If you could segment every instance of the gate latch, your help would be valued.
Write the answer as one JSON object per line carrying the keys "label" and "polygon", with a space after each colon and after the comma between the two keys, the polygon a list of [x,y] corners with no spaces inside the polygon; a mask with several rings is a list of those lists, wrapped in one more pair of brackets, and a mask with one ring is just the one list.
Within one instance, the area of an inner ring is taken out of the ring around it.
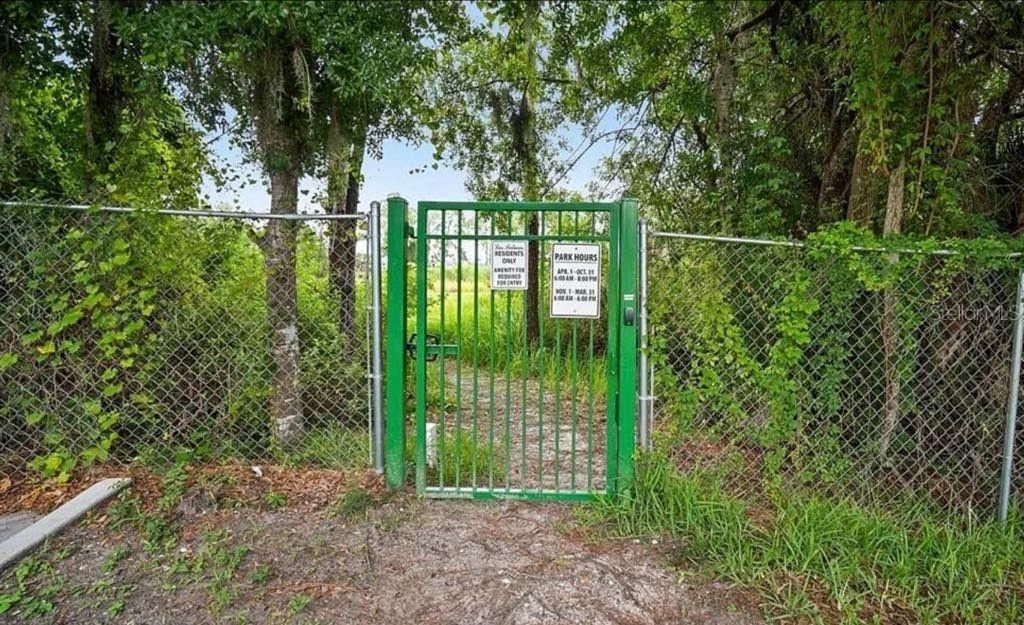
{"label": "gate latch", "polygon": [[[441,344],[438,335],[426,334],[426,341],[425,360],[429,362],[436,360],[439,356],[443,357],[456,356],[459,354],[459,346],[455,344]],[[411,358],[415,358],[417,345],[416,344],[417,334],[413,333],[409,338],[406,345],[406,350]]]}

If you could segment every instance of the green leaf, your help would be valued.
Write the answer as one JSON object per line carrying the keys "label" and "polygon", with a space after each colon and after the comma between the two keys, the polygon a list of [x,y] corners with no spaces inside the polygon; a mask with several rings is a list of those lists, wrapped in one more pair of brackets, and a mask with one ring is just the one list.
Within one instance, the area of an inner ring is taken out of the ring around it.
{"label": "green leaf", "polygon": [[18,355],[12,352],[6,352],[0,355],[0,372],[4,371],[12,366],[17,363],[18,359]]}
{"label": "green leaf", "polygon": [[61,466],[64,460],[60,454],[54,453],[46,457],[43,466],[51,474],[56,472]]}
{"label": "green leaf", "polygon": [[119,420],[119,414],[116,412],[108,412],[103,414],[98,418],[98,423],[103,430],[108,430],[114,427]]}
{"label": "green leaf", "polygon": [[35,425],[39,423],[44,419],[45,415],[42,411],[34,411],[26,415],[26,423],[31,426]]}
{"label": "green leaf", "polygon": [[10,594],[0,594],[0,614],[3,614],[7,612],[21,601],[22,596],[18,591]]}

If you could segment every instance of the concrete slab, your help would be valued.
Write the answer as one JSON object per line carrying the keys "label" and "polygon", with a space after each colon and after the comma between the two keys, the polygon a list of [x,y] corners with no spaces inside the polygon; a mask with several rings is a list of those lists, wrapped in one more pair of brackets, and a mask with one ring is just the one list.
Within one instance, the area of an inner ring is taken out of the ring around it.
{"label": "concrete slab", "polygon": [[130,484],[131,480],[127,478],[111,478],[101,480],[55,510],[12,536],[0,542],[0,570],[16,561],[47,539],[55,535],[82,516],[87,512]]}
{"label": "concrete slab", "polygon": [[2,542],[29,526],[41,517],[41,515],[27,511],[22,511],[9,514],[0,515],[0,542]]}

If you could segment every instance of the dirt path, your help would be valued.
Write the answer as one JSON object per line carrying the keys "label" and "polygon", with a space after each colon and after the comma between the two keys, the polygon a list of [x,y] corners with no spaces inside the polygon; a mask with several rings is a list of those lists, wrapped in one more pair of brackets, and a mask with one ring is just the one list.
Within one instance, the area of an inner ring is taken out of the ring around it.
{"label": "dirt path", "polygon": [[[47,600],[53,610],[38,617],[27,617],[25,601],[0,617],[3,623],[134,623],[188,625],[200,623],[480,624],[663,624],[742,625],[762,623],[750,595],[719,584],[684,583],[650,546],[630,541],[590,544],[571,530],[570,508],[552,504],[443,502],[402,499],[354,516],[330,516],[311,512],[240,510],[208,512],[189,521],[180,543],[161,556],[146,551],[134,531],[120,538],[101,526],[78,527],[56,541],[39,561],[46,572],[31,577],[24,592],[31,594],[57,588]],[[0,596],[15,590],[12,575],[4,573]]]}
{"label": "dirt path", "polygon": [[[571,395],[572,380],[560,380],[557,399],[552,383],[548,382],[542,392],[537,379],[525,380],[521,378],[495,373],[493,401],[490,393],[491,373],[482,370],[474,381],[472,366],[449,361],[445,368],[446,403],[450,405],[444,416],[445,441],[453,440],[460,428],[464,436],[475,437],[483,450],[493,445],[499,467],[497,485],[503,487],[507,483],[511,489],[557,489],[565,491],[599,491],[604,488],[606,468],[606,402],[603,394],[588,395],[585,382],[579,380],[576,396]],[[482,467],[477,473],[477,485],[488,485],[488,471]],[[441,424],[440,410],[434,408],[428,412],[428,421]],[[462,478],[461,487],[473,482],[471,469]],[[456,390],[461,390],[461,405],[456,402]]]}

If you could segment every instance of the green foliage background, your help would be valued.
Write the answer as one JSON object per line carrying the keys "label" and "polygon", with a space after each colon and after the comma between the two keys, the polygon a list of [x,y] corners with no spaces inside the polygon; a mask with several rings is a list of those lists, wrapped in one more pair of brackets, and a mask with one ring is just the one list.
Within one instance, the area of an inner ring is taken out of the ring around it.
{"label": "green foliage background", "polygon": [[[179,218],[142,213],[128,215],[21,208],[3,213],[1,250],[8,262],[3,273],[6,338],[0,362],[1,425],[10,462],[27,455],[43,474],[67,478],[74,468],[109,459],[166,458],[185,448],[200,458],[283,458],[287,455],[275,442],[267,409],[270,379],[263,261],[249,226],[238,220]],[[365,340],[349,346],[338,331],[335,302],[330,298],[323,241],[310,227],[302,227],[297,260],[302,397],[310,427],[306,443],[288,453],[325,465],[361,464],[366,452]],[[361,309],[365,309],[365,288],[358,293]],[[363,319],[358,336],[366,336]]]}

